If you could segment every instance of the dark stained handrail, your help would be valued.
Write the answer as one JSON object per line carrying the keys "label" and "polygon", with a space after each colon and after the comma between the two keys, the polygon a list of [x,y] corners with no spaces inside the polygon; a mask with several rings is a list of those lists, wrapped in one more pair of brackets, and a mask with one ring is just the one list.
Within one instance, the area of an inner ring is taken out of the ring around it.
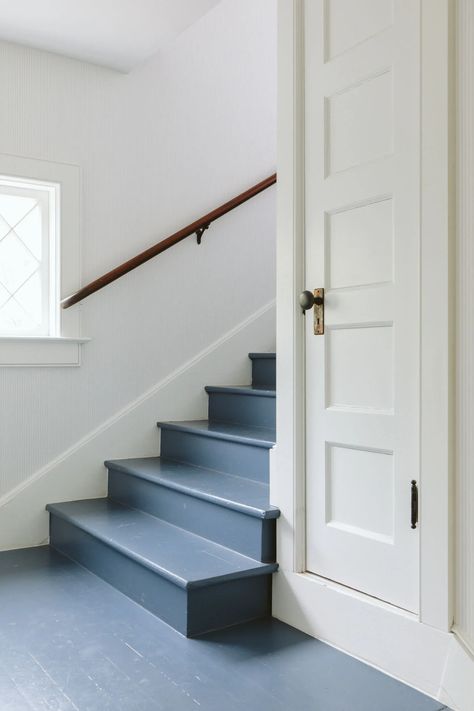
{"label": "dark stained handrail", "polygon": [[199,243],[203,233],[211,223],[276,183],[277,177],[276,172],[197,220],[142,252],[91,282],[63,300],[61,304],[62,308],[66,309],[77,303],[168,249],[189,236],[196,234]]}

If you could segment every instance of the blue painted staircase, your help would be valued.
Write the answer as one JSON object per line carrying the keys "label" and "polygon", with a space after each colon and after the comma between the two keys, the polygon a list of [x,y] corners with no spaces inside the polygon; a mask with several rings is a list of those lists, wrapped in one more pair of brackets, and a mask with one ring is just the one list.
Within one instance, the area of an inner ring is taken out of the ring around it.
{"label": "blue painted staircase", "polygon": [[50,516],[50,545],[102,578],[185,635],[193,636],[271,614],[271,575],[278,569],[275,560],[275,529],[279,510],[269,505],[269,451],[275,443],[275,354],[249,354],[252,364],[252,385],[241,387],[205,387],[209,397],[209,419],[205,421],[161,422],[161,457],[108,461],[108,498],[47,505]]}

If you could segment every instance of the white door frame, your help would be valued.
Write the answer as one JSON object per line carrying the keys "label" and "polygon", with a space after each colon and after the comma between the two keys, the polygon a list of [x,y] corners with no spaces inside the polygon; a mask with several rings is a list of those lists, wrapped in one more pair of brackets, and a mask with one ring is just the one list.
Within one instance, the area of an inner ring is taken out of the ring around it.
{"label": "white door frame", "polygon": [[[272,457],[271,480],[271,501],[283,511],[278,526],[278,558],[281,572],[275,577],[273,607],[275,616],[359,657],[436,696],[447,652],[453,618],[453,537],[452,532],[454,319],[453,314],[454,210],[452,161],[454,113],[453,88],[453,0],[420,0],[422,29],[421,210],[421,363],[420,562],[420,615],[413,615],[305,572],[305,443],[304,320],[298,302],[299,292],[316,286],[304,284],[304,10],[305,0],[279,0],[279,100],[277,283],[277,446]],[[387,639],[399,640],[388,650]]]}

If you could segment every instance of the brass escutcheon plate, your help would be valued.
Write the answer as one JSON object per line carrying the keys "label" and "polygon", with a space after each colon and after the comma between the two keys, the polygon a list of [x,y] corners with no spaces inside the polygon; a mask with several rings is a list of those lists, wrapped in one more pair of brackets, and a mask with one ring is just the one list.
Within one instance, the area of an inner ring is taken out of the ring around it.
{"label": "brass escutcheon plate", "polygon": [[314,293],[315,301],[313,309],[314,319],[314,335],[324,335],[324,288],[318,288],[314,289]]}

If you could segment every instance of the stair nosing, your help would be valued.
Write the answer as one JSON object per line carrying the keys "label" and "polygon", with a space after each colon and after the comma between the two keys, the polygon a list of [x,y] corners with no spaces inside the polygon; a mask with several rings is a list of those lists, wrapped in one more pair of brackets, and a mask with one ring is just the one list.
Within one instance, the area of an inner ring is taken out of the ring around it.
{"label": "stair nosing", "polygon": [[[271,440],[246,437],[239,435],[235,435],[217,430],[206,430],[196,428],[189,424],[183,424],[178,421],[158,421],[157,426],[161,429],[165,429],[189,433],[194,435],[244,444],[249,446],[253,446],[265,449],[271,449],[276,445],[276,440]],[[261,430],[267,430],[271,428],[261,428],[253,426],[256,431]],[[185,421],[198,423],[207,422],[206,420]],[[239,423],[223,423],[221,424],[241,424]]]}
{"label": "stair nosing", "polygon": [[[192,589],[248,577],[271,574],[277,571],[279,565],[275,563],[263,563],[231,549],[233,553],[258,564],[258,566],[241,571],[198,580],[187,580],[158,564],[142,556],[131,549],[99,532],[92,526],[86,524],[73,516],[55,508],[58,504],[53,504],[46,505],[46,510],[92,536],[123,555],[131,559],[184,590]],[[202,539],[214,546],[222,548],[226,547],[214,542],[158,518],[163,525],[176,528],[191,536]],[[157,518],[140,510],[131,508],[120,503],[114,502],[115,506],[119,506],[123,509],[134,511],[151,518]],[[63,503],[76,503],[74,502],[59,502]]]}
{"label": "stair nosing", "polygon": [[257,352],[253,352],[248,354],[249,359],[253,360],[262,359],[275,359],[276,361],[276,352],[262,353]]}
{"label": "stair nosing", "polygon": [[[138,471],[132,467],[117,463],[112,460],[108,460],[103,463],[110,470],[114,470],[127,475],[140,479],[145,480],[155,485],[176,491],[197,499],[204,500],[227,509],[233,510],[246,515],[263,520],[277,519],[281,514],[278,508],[270,505],[265,509],[260,508],[239,502],[223,499],[216,495],[209,494],[198,489],[191,488],[173,481],[168,481],[158,480],[148,473]],[[201,468],[205,471],[232,478],[245,479],[243,477],[205,468]],[[181,463],[182,466],[191,469],[200,469],[198,467],[185,463]],[[162,458],[163,461],[167,461],[175,463],[175,460]],[[252,480],[248,480],[254,483],[260,483]]]}
{"label": "stair nosing", "polygon": [[231,394],[243,396],[252,396],[272,398],[276,398],[276,390],[271,388],[261,388],[253,386],[205,386],[205,391],[208,393],[214,393]]}

